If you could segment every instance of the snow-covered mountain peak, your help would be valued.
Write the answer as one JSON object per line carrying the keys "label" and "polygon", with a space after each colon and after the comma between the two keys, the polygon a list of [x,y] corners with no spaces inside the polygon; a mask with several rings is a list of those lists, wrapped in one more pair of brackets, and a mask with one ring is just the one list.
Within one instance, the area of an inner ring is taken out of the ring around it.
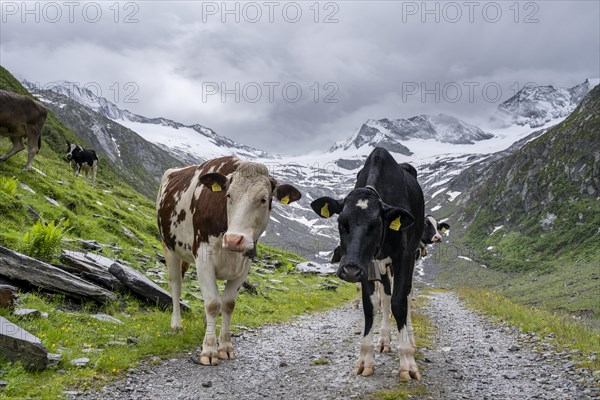
{"label": "snow-covered mountain peak", "polygon": [[355,134],[346,141],[338,143],[331,148],[330,153],[339,150],[359,149],[364,146],[373,147],[381,146],[393,152],[406,155],[412,155],[411,150],[401,143],[413,139],[431,139],[442,143],[459,144],[472,144],[477,141],[489,139],[494,136],[476,127],[447,114],[440,114],[436,115],[420,115],[405,119],[390,119],[386,118],[378,120],[368,119]]}
{"label": "snow-covered mountain peak", "polygon": [[512,97],[499,105],[497,111],[491,118],[493,124],[500,127],[507,126],[515,124],[532,128],[537,128],[542,126],[555,119],[565,117],[571,113],[577,106],[588,92],[599,83],[598,79],[587,79],[582,83],[570,88],[558,88],[551,85],[541,86],[531,83],[527,84]]}

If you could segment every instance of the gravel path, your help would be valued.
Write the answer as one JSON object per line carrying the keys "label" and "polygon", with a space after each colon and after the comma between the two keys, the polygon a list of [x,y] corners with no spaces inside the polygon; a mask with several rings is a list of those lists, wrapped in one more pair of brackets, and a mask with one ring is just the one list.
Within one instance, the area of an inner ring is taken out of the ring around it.
{"label": "gravel path", "polygon": [[[359,341],[362,336],[363,323],[362,311],[346,306],[323,313],[301,317],[297,321],[282,325],[267,325],[253,332],[247,331],[233,339],[238,360],[223,361],[216,367],[198,366],[189,360],[192,352],[179,358],[165,361],[154,367],[144,367],[127,375],[126,379],[106,388],[100,392],[76,397],[80,399],[163,399],[176,400],[209,398],[214,399],[339,399],[364,398],[365,394],[389,387],[397,382],[398,359],[395,353],[376,354],[375,359],[376,368],[375,375],[367,378],[354,376],[352,372],[354,363],[358,355]],[[398,335],[392,337],[397,343]]]}
{"label": "gravel path", "polygon": [[[436,348],[431,350],[423,350],[427,364],[423,376],[431,393],[427,398],[436,399],[550,399],[554,400],[595,399],[600,398],[600,375],[594,376],[590,370],[577,368],[570,360],[571,354],[557,352],[552,346],[536,336],[521,333],[509,326],[493,323],[465,308],[455,294],[450,292],[435,292],[425,308],[425,312],[437,326]],[[541,346],[542,351],[533,351],[536,342]]]}
{"label": "gravel path", "polygon": [[[363,327],[362,310],[354,310],[349,305],[328,312],[302,317],[292,323],[265,326],[255,330],[248,330],[234,338],[237,360],[223,361],[216,367],[199,366],[190,361],[191,352],[153,366],[144,365],[129,373],[125,379],[95,393],[78,394],[77,399],[164,399],[173,400],[196,399],[336,399],[368,398],[375,390],[394,388],[397,384],[398,357],[395,352],[375,355],[375,375],[367,378],[352,376],[353,365],[357,356]],[[559,352],[543,338],[521,333],[510,326],[494,323],[466,308],[453,292],[431,292],[429,301],[423,311],[437,328],[434,349],[420,349],[424,357],[419,363],[428,393],[423,399],[488,399],[492,400],[533,399],[571,400],[576,399],[600,399],[600,373],[579,368],[570,360],[572,353]],[[426,275],[433,276],[433,262],[425,260]],[[398,335],[393,331],[392,343],[398,343]],[[420,285],[429,285],[425,279],[418,279]],[[379,326],[379,314],[375,326]]]}

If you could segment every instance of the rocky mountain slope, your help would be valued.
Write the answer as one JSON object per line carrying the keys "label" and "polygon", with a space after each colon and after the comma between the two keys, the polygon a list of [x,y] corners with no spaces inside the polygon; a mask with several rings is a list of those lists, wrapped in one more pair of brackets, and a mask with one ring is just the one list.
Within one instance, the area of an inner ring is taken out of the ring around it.
{"label": "rocky mountain slope", "polygon": [[465,170],[450,182],[450,188],[460,185],[467,190],[455,201],[459,207],[454,217],[467,226],[466,238],[480,258],[511,269],[542,268],[545,263],[562,256],[570,256],[587,263],[597,261],[600,254],[600,196],[600,142],[598,134],[600,130],[600,85],[588,93],[573,113],[562,122],[507,156]]}
{"label": "rocky mountain slope", "polygon": [[[212,130],[199,124],[187,125],[161,117],[151,118],[135,114],[127,110],[122,109],[112,102],[103,97],[94,94],[91,90],[68,81],[60,81],[47,86],[47,90],[60,94],[112,121],[131,129],[145,139],[160,146],[187,164],[199,163],[211,158],[217,157],[223,154],[236,155],[245,158],[273,158],[267,152],[237,143],[225,137],[219,135]],[[40,85],[24,80],[23,85],[32,91],[39,91]]]}

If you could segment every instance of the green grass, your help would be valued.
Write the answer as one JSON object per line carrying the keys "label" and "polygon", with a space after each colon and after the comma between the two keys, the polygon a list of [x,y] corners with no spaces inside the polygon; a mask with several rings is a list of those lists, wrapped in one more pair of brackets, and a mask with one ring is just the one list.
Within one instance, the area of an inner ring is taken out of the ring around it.
{"label": "green grass", "polygon": [[506,321],[512,325],[517,326],[527,333],[535,333],[543,337],[552,332],[553,336],[552,341],[561,349],[579,350],[581,354],[577,361],[579,365],[588,367],[600,371],[600,360],[590,361],[589,356],[600,353],[600,333],[583,324],[575,322],[567,316],[537,308],[516,303],[505,297],[491,291],[472,288],[464,288],[458,291],[459,295],[470,307],[480,310],[484,313],[493,317],[498,320]]}
{"label": "green grass", "polygon": [[[103,308],[91,303],[80,306],[69,305],[61,296],[54,296],[50,301],[45,295],[28,293],[21,297],[22,307],[35,308],[50,315],[46,318],[16,320],[7,310],[0,310],[0,314],[16,322],[25,329],[40,338],[49,351],[62,353],[62,360],[59,366],[39,373],[25,371],[20,365],[0,362],[1,379],[10,383],[2,394],[7,399],[36,398],[52,399],[62,397],[63,390],[95,388],[122,376],[130,368],[152,355],[163,358],[200,347],[204,331],[202,302],[191,296],[191,292],[200,293],[195,288],[197,282],[188,278],[185,282],[184,299],[188,299],[193,311],[183,314],[184,333],[172,334],[170,327],[171,313],[144,304],[129,296]],[[254,295],[244,291],[240,293],[232,321],[235,333],[241,327],[254,327],[262,324],[288,321],[299,315],[324,310],[348,301],[354,296],[354,285],[342,284],[334,293],[318,288],[323,278],[291,273],[290,254],[260,246],[260,254],[269,254],[285,263],[273,274],[266,275],[251,273],[249,281],[258,287],[258,294]],[[90,315],[95,312],[107,313],[123,321],[122,325],[95,320]],[[81,357],[88,357],[91,361],[87,367],[78,368],[71,365],[69,361]],[[109,342],[134,338],[140,340],[139,344],[116,345]],[[84,348],[103,349],[104,351],[85,353]],[[280,287],[284,290],[272,290],[266,286]],[[278,284],[271,283],[270,279],[284,281]]]}

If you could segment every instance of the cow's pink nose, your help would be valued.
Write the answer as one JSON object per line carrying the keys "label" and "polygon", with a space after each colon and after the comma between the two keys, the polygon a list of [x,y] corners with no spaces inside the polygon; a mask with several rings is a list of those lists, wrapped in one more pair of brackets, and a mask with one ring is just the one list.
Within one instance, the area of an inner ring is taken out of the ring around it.
{"label": "cow's pink nose", "polygon": [[225,247],[230,250],[243,250],[242,244],[244,239],[243,235],[237,234],[225,234],[223,240]]}
{"label": "cow's pink nose", "polygon": [[432,241],[433,243],[437,243],[442,242],[442,237],[440,235],[436,234],[433,238]]}

